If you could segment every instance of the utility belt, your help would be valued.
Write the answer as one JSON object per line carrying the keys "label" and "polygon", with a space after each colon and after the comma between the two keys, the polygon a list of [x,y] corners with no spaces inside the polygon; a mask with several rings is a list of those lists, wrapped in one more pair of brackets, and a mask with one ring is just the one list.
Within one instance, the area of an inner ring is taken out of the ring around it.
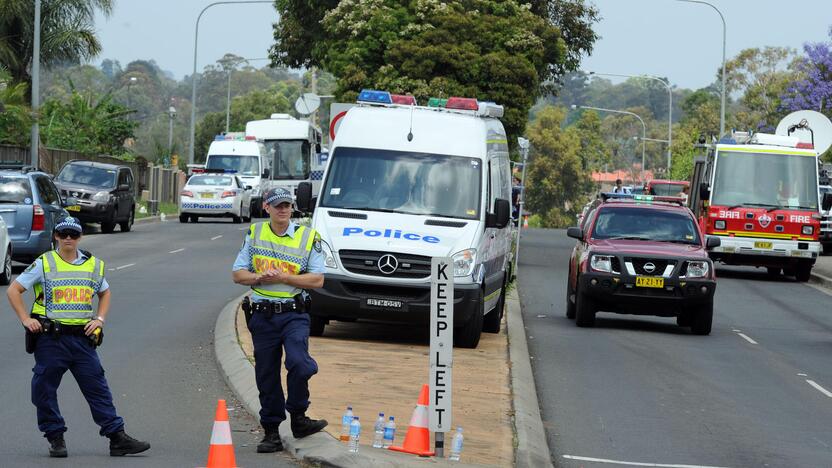
{"label": "utility belt", "polygon": [[39,321],[41,325],[42,331],[38,333],[33,333],[26,329],[26,337],[25,342],[26,348],[26,352],[30,354],[34,353],[38,338],[42,335],[50,335],[54,337],[65,336],[85,336],[90,340],[94,347],[100,346],[103,341],[103,329],[99,327],[88,337],[85,332],[85,325],[72,325],[64,324],[54,320],[49,319],[41,315],[32,314],[31,317]]}
{"label": "utility belt", "polygon": [[249,322],[254,313],[263,314],[267,319],[271,319],[273,315],[290,312],[295,312],[302,313],[307,311],[309,306],[307,303],[308,299],[304,299],[303,295],[299,294],[292,298],[280,301],[269,301],[267,300],[253,301],[247,295],[242,302],[242,308],[246,318],[246,322]]}

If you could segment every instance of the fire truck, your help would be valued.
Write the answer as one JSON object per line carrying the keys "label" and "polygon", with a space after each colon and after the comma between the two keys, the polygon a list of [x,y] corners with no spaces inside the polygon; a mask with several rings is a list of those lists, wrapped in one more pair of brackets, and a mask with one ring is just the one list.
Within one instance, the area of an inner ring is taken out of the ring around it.
{"label": "fire truck", "polygon": [[[707,237],[720,237],[720,245],[709,250],[711,259],[730,265],[747,265],[767,268],[769,275],[783,274],[797,277],[797,281],[808,281],[812,267],[821,251],[819,239],[821,214],[821,201],[818,190],[818,153],[814,146],[814,136],[810,125],[805,119],[787,127],[786,135],[744,132],[734,132],[725,136],[715,144],[705,144],[702,140],[698,146],[705,151],[695,158],[689,203]],[[803,141],[794,134],[797,130],[808,131],[812,141]]]}

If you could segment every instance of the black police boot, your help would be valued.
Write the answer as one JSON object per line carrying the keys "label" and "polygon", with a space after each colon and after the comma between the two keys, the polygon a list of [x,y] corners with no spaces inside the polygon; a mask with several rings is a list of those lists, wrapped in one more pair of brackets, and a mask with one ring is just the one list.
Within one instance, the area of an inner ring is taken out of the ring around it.
{"label": "black police boot", "polygon": [[259,444],[257,448],[257,453],[272,453],[282,451],[284,447],[280,438],[277,426],[272,428],[264,428],[265,432],[265,435],[263,439]]}
{"label": "black police boot", "polygon": [[122,430],[106,436],[110,439],[110,456],[122,456],[130,454],[137,454],[145,451],[150,448],[150,444],[146,442],[140,441],[133,438],[128,435]]}
{"label": "black police boot", "polygon": [[303,438],[318,432],[327,426],[328,422],[325,420],[313,420],[306,416],[305,413],[298,413],[294,414],[290,414],[291,418],[291,429],[294,437],[297,439]]}
{"label": "black police boot", "polygon": [[60,458],[64,458],[68,456],[68,454],[63,434],[61,434],[48,438],[50,445],[49,451],[50,457]]}

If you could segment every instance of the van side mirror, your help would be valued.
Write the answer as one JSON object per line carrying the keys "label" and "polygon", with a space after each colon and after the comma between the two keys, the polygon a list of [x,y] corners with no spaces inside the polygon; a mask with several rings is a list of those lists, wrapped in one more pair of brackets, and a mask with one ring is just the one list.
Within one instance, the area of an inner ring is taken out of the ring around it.
{"label": "van side mirror", "polygon": [[829,211],[832,207],[832,192],[826,192],[822,200],[822,210],[825,211]]}
{"label": "van side mirror", "polygon": [[567,236],[578,240],[583,240],[584,236],[584,234],[583,230],[579,227],[569,227],[567,230]]}
{"label": "van side mirror", "polygon": [[130,185],[128,184],[121,184],[118,186],[118,190],[121,191],[127,191],[130,189]]}
{"label": "van side mirror", "polygon": [[270,174],[270,172],[269,168],[265,168],[262,173],[261,176],[263,178],[269,178]]}
{"label": "van side mirror", "polygon": [[251,190],[254,188],[250,185],[246,185],[245,188],[245,190]]}
{"label": "van side mirror", "polygon": [[322,152],[322,148],[320,143],[316,143],[315,146],[315,150],[316,154],[318,154]]}
{"label": "van side mirror", "polygon": [[720,246],[721,244],[721,239],[718,237],[710,236],[712,237],[707,237],[706,242],[706,249],[712,249]]}
{"label": "van side mirror", "polygon": [[708,184],[704,182],[700,184],[699,189],[699,197],[701,201],[709,200],[710,195],[710,191],[708,185]]}
{"label": "van side mirror", "polygon": [[314,209],[312,194],[312,184],[309,182],[302,182],[297,186],[296,193],[296,204],[298,211],[305,213],[311,213]]}
{"label": "van side mirror", "polygon": [[510,220],[510,211],[511,209],[509,201],[505,199],[496,199],[494,203],[494,212],[486,215],[486,228],[496,228],[501,229],[507,226]]}

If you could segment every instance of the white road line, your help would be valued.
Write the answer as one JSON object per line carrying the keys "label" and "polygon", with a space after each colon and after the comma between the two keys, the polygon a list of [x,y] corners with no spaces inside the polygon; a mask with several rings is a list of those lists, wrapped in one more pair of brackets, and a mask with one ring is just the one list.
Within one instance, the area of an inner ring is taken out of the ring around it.
{"label": "white road line", "polygon": [[636,466],[670,468],[726,468],[724,467],[701,465],[675,464],[645,463],[606,459],[587,457],[567,455],[563,455],[563,457],[569,459],[593,462],[634,466]]}
{"label": "white road line", "polygon": [[797,375],[800,376],[805,377],[808,375],[804,373],[798,373]]}
{"label": "white road line", "polygon": [[177,249],[169,252],[169,254],[171,254],[181,252],[185,250],[184,248],[179,248],[181,249]]}
{"label": "white road line", "polygon": [[247,226],[246,227],[238,228],[239,231],[244,231],[249,229],[251,227]]}
{"label": "white road line", "polygon": [[220,238],[224,236],[220,235],[217,235],[219,236],[212,237],[210,240],[212,241]]}
{"label": "white road line", "polygon": [[135,265],[135,263],[131,263],[131,264],[124,265],[117,267],[116,266],[116,270],[119,270],[130,267]]}
{"label": "white road line", "polygon": [[738,335],[747,341],[752,344],[758,344],[757,342],[748,336],[743,333],[739,332],[737,332]]}
{"label": "white road line", "polygon": [[819,391],[828,397],[832,398],[832,393],[821,386],[814,381],[806,378],[806,382]]}

